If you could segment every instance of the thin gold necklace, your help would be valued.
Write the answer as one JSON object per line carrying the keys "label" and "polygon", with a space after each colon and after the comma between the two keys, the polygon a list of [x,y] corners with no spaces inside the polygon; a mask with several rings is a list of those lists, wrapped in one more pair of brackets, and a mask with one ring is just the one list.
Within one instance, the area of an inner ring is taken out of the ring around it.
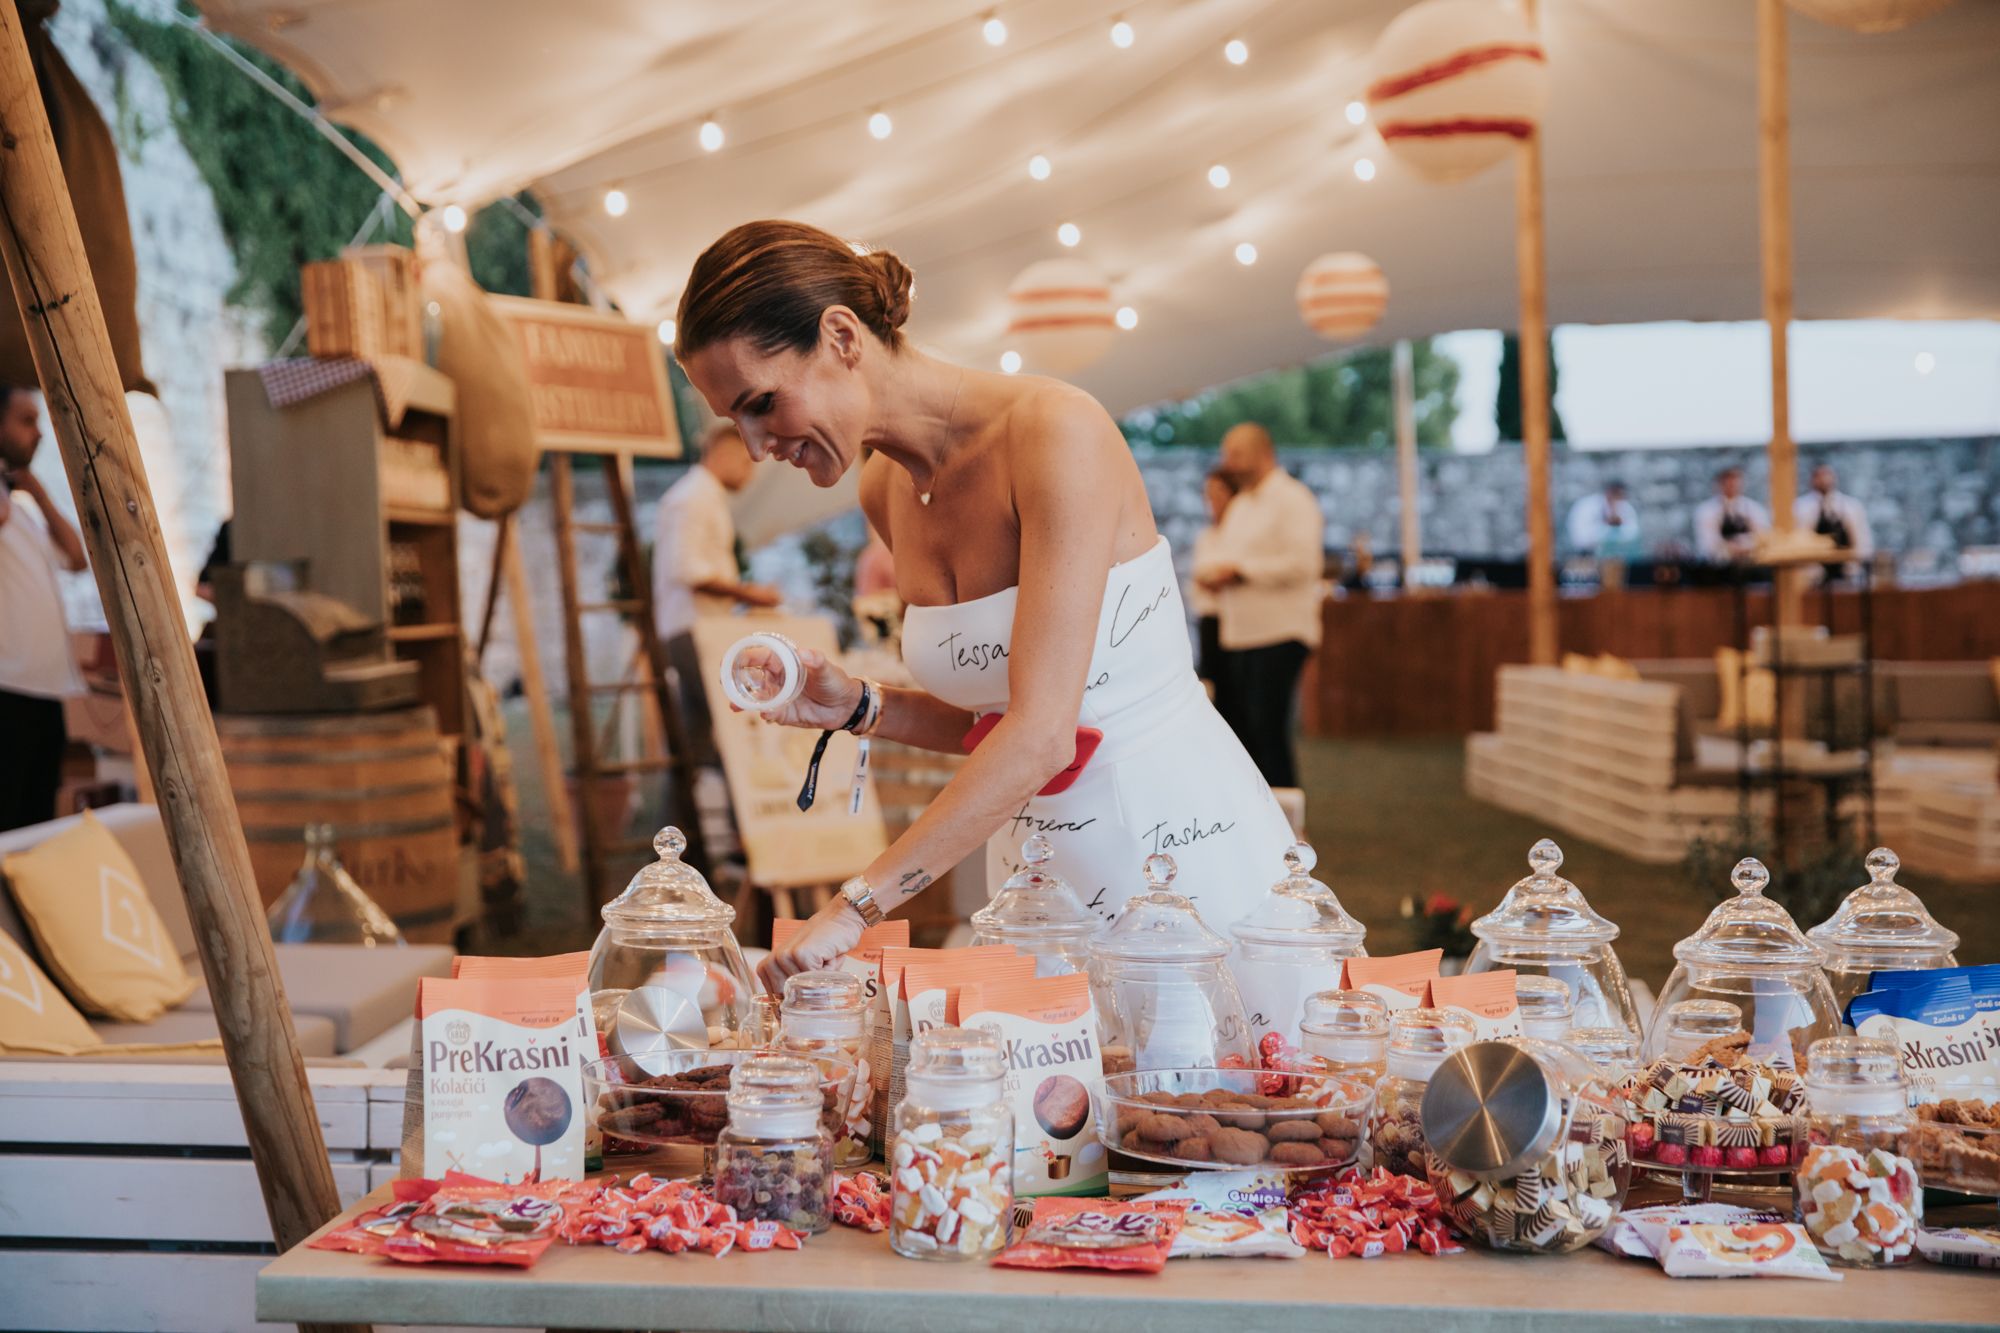
{"label": "thin gold necklace", "polygon": [[[953,400],[948,411],[947,421],[945,431],[947,445],[949,444],[950,432],[955,420],[956,409],[962,393],[965,371],[961,368],[955,387]],[[919,493],[920,502],[926,506],[930,505],[937,481],[943,466],[942,450],[939,462],[932,475],[932,490]]]}

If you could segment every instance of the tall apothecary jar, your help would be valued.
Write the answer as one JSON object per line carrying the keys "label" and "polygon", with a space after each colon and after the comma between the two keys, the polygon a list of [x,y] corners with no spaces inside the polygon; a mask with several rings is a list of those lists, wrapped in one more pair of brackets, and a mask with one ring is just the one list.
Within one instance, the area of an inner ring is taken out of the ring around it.
{"label": "tall apothecary jar", "polygon": [[1933,970],[1957,965],[1954,955],[1960,937],[1937,922],[1914,893],[1894,881],[1902,863],[1889,848],[1875,848],[1864,861],[1870,881],[1849,894],[1829,918],[1806,933],[1822,949],[1837,1011],[1844,1015],[1848,1002],[1868,988],[1870,977],[1876,971]]}
{"label": "tall apothecary jar", "polygon": [[1502,969],[1557,978],[1569,986],[1574,1006],[1572,1024],[1579,1027],[1623,1026],[1637,1034],[1639,1022],[1625,971],[1613,947],[1620,928],[1596,912],[1575,884],[1558,874],[1564,856],[1554,841],[1542,839],[1529,852],[1530,873],[1509,888],[1496,909],[1472,922],[1471,931],[1480,939],[1465,968],[1469,974]]}

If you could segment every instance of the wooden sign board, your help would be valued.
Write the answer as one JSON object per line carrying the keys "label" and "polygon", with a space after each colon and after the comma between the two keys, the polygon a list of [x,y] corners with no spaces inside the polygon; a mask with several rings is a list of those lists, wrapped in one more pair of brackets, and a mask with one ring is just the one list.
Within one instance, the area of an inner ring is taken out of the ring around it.
{"label": "wooden sign board", "polygon": [[610,313],[575,304],[492,295],[489,300],[514,333],[525,361],[538,441],[543,450],[598,453],[613,452],[648,458],[680,458],[683,451],[666,372],[665,353],[654,330]]}
{"label": "wooden sign board", "polygon": [[887,846],[886,832],[872,777],[866,779],[861,810],[849,814],[858,739],[843,731],[834,735],[821,764],[817,799],[811,811],[801,812],[795,805],[819,732],[767,723],[754,714],[732,712],[718,685],[720,665],[729,647],[745,634],[762,631],[783,634],[799,646],[837,657],[838,648],[832,622],[818,617],[761,615],[708,617],[695,621],[693,635],[713,722],[713,736],[723,764],[751,882],[767,889],[838,883],[864,870]]}

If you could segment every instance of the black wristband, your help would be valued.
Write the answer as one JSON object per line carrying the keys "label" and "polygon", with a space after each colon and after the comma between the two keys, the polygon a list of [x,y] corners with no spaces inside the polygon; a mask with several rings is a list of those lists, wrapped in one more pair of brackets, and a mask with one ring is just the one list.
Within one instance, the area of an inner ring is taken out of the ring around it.
{"label": "black wristband", "polygon": [[[814,802],[820,766],[834,730],[824,730],[816,743],[809,764],[807,774],[796,803],[800,811],[809,811]],[[863,680],[860,700],[854,712],[838,730],[851,732],[868,715],[871,699],[868,682]]]}

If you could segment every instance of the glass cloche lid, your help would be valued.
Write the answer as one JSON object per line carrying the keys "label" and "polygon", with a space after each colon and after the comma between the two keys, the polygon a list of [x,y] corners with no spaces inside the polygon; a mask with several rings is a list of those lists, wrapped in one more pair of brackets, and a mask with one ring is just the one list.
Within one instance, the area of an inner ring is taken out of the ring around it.
{"label": "glass cloche lid", "polygon": [[1481,940],[1575,944],[1607,943],[1618,937],[1619,928],[1594,910],[1574,883],[1556,873],[1565,859],[1556,843],[1545,838],[1535,843],[1527,856],[1531,873],[1511,886],[1495,909],[1474,921],[1469,928]]}
{"label": "glass cloche lid", "polygon": [[1086,940],[1103,928],[1103,920],[1084,907],[1068,884],[1048,866],[1054,850],[1049,838],[1037,833],[1022,845],[1023,868],[1004,882],[989,905],[972,914],[972,922],[979,936],[1007,942]]}
{"label": "glass cloche lid", "polygon": [[1249,943],[1321,948],[1349,956],[1361,951],[1366,928],[1343,908],[1332,889],[1309,874],[1317,863],[1314,851],[1304,842],[1296,842],[1283,854],[1288,876],[1276,883],[1253,910],[1232,927],[1232,934]]}
{"label": "glass cloche lid", "polygon": [[1090,942],[1091,957],[1120,961],[1183,963],[1222,960],[1229,953],[1230,943],[1204,924],[1192,901],[1170,889],[1177,869],[1172,857],[1158,852],[1147,859],[1143,868],[1148,892],[1128,899],[1114,924]]}
{"label": "glass cloche lid", "polygon": [[655,836],[653,844],[659,858],[636,873],[624,891],[600,910],[606,925],[619,932],[644,935],[661,934],[711,933],[718,929],[727,931],[734,921],[736,911],[719,899],[701,874],[681,859],[687,841],[678,828],[666,827]]}
{"label": "glass cloche lid", "polygon": [[1752,857],[1739,861],[1730,877],[1738,895],[1718,905],[1697,932],[1676,944],[1673,951],[1677,960],[1706,967],[1794,968],[1823,966],[1822,950],[1802,933],[1790,915],[1776,902],[1763,895],[1771,876],[1763,864]]}
{"label": "glass cloche lid", "polygon": [[1901,860],[1888,848],[1875,848],[1864,861],[1870,881],[1847,896],[1829,919],[1806,932],[1825,951],[1829,967],[1845,970],[1850,967],[1884,971],[1898,965],[1934,961],[1954,952],[1961,938],[1937,922],[1913,892],[1894,882]]}

